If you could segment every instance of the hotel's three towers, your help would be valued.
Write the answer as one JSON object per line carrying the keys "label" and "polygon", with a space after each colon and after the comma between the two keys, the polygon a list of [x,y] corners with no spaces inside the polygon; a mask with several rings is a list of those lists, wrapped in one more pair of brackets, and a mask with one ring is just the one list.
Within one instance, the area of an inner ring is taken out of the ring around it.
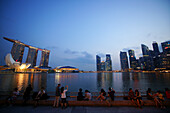
{"label": "hotel's three towers", "polygon": [[13,42],[13,46],[11,50],[11,54],[14,60],[18,62],[22,62],[24,51],[25,47],[28,47],[29,48],[27,57],[26,62],[26,63],[30,63],[31,65],[31,67],[37,66],[36,65],[38,51],[42,51],[41,59],[40,64],[40,66],[47,67],[48,67],[49,60],[49,56],[50,52],[49,50],[43,49],[38,48],[27,45],[19,41],[11,39],[4,37],[4,39],[9,40],[7,41]]}

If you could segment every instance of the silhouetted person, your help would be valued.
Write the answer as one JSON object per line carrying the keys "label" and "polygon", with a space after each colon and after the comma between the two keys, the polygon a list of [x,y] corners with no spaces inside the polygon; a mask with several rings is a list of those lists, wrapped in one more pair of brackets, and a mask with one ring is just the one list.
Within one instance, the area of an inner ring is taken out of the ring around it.
{"label": "silhouetted person", "polygon": [[56,88],[56,96],[54,102],[53,107],[58,107],[59,106],[59,102],[61,94],[61,91],[60,86],[62,85],[58,84],[58,86]]}
{"label": "silhouetted person", "polygon": [[30,98],[30,94],[33,89],[32,90],[31,84],[29,84],[24,93],[23,97],[24,101],[24,104],[26,104],[26,100],[27,102]]}
{"label": "silhouetted person", "polygon": [[84,98],[83,93],[81,88],[80,88],[78,93],[77,100],[80,101],[84,100]]}

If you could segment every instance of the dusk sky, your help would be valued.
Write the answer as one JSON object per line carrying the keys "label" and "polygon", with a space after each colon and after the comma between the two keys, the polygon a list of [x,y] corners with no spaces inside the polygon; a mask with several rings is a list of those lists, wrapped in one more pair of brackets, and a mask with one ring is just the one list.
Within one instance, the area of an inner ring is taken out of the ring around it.
{"label": "dusk sky", "polygon": [[[41,48],[45,48],[51,51],[50,53],[49,66],[53,67],[69,65],[74,66],[82,70],[96,70],[96,55],[102,56],[102,60],[105,60],[105,54],[110,54],[112,59],[112,64],[113,70],[120,70],[120,59],[119,55],[120,51],[126,51],[129,49],[134,49],[137,58],[142,55],[141,44],[145,44],[153,51],[152,44],[154,40],[159,44],[161,51],[161,42],[170,40],[170,0],[0,0],[0,65],[5,65],[4,57],[11,51],[12,43],[2,39],[5,37],[20,41],[26,44]],[[25,62],[28,51],[29,48],[25,49],[23,62]],[[38,56],[37,65],[39,65],[41,53],[39,53]]]}

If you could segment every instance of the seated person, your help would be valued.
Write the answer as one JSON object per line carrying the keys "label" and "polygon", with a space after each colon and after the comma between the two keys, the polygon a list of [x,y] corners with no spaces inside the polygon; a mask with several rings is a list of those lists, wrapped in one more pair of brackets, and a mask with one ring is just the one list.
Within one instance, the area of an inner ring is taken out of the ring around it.
{"label": "seated person", "polygon": [[165,108],[164,103],[164,99],[163,95],[160,91],[156,91],[158,92],[153,96],[155,97],[154,100],[156,104],[156,107],[159,107],[160,104],[162,110],[163,109]]}
{"label": "seated person", "polygon": [[88,100],[87,101],[91,100],[91,93],[87,90],[85,90],[85,96],[84,100]]}
{"label": "seated person", "polygon": [[128,99],[132,101],[132,103],[134,103],[135,105],[134,99],[135,95],[134,97],[134,93],[132,89],[133,88],[129,88],[128,97]]}
{"label": "seated person", "polygon": [[154,99],[151,93],[152,92],[150,87],[149,89],[148,87],[147,93],[146,91],[147,95],[147,99],[149,100],[153,100]]}
{"label": "seated person", "polygon": [[165,88],[165,91],[167,99],[170,99],[170,90],[167,88]]}
{"label": "seated person", "polygon": [[83,93],[81,88],[80,88],[78,93],[77,100],[80,101],[84,100],[84,98]]}
{"label": "seated person", "polygon": [[114,101],[114,97],[115,91],[114,89],[109,87],[108,96],[110,99],[110,100]]}
{"label": "seated person", "polygon": [[106,99],[106,93],[104,89],[101,89],[100,95],[96,98],[97,100],[100,99],[102,101]]}
{"label": "seated person", "polygon": [[143,105],[142,97],[140,92],[136,89],[135,92],[135,98],[137,102],[138,107],[141,108],[141,105]]}

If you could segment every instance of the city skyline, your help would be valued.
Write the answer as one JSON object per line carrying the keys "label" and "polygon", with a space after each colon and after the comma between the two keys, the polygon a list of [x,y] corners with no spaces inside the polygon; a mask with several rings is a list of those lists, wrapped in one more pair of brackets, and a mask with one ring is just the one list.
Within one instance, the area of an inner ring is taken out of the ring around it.
{"label": "city skyline", "polygon": [[[77,67],[81,70],[96,70],[96,54],[101,55],[101,60],[105,59],[105,54],[110,54],[112,61],[112,70],[120,70],[120,63],[119,52],[124,51],[128,52],[129,49],[133,49],[135,51],[135,55],[138,59],[142,55],[142,51],[140,45],[143,44],[147,45],[152,51],[152,42],[154,41],[158,42],[159,50],[162,51],[161,46],[161,42],[169,41],[170,37],[170,1],[166,0],[162,1],[163,0],[108,0],[104,1],[100,0],[84,0],[80,1],[76,0],[68,1],[37,1],[24,1],[16,0],[15,2],[11,0],[0,0],[0,10],[1,14],[0,23],[0,31],[1,29],[0,38],[0,65],[5,65],[4,58],[6,54],[10,52],[13,45],[6,41],[1,37],[10,37],[8,38],[19,40],[27,44],[45,48],[51,51],[49,61],[49,66],[54,68],[58,66],[69,65]],[[28,54],[28,49],[23,50]],[[36,57],[40,57],[39,53]],[[24,62],[27,60],[25,56]]]}

